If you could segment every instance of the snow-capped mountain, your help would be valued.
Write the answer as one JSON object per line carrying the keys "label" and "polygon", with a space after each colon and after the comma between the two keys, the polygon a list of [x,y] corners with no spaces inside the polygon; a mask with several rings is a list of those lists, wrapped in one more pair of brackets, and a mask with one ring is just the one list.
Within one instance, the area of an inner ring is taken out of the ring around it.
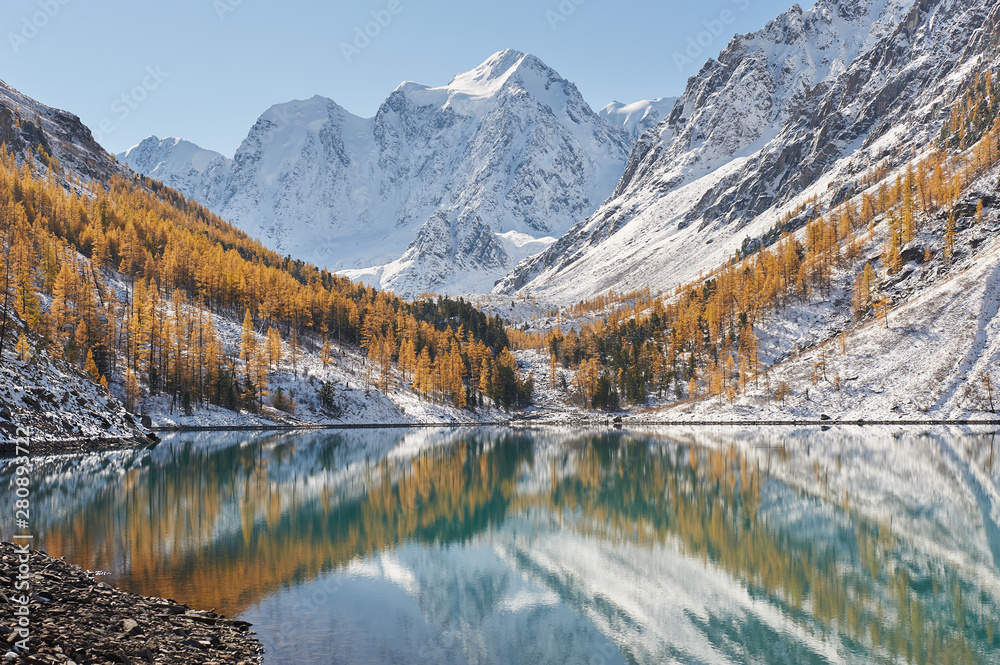
{"label": "snow-capped mountain", "polygon": [[593,112],[575,87],[535,57],[507,49],[439,88],[404,82],[384,102],[373,119],[356,117],[322,96],[274,106],[261,116],[231,160],[175,139],[148,139],[118,157],[136,170],[175,187],[283,253],[314,262],[408,296],[425,291],[452,292],[488,290],[520,260],[539,251],[593,211],[610,194],[623,171],[633,141],[624,122],[612,124]]}
{"label": "snow-capped mountain", "polygon": [[29,97],[0,81],[0,142],[15,155],[20,163],[30,150],[34,151],[33,160],[42,170],[48,167],[41,157],[39,150],[56,159],[65,170],[65,174],[79,178],[84,184],[91,179],[105,179],[112,174],[122,171],[94,139],[90,130],[74,114],[47,106]]}
{"label": "snow-capped mountain", "polygon": [[615,288],[623,290],[643,286],[666,290],[717,267],[781,221],[781,215],[814,194],[829,200],[847,191],[867,167],[906,148],[925,144],[943,119],[943,102],[975,64],[992,57],[1000,40],[999,7],[990,0],[820,0],[808,11],[796,5],[757,32],[735,37],[716,59],[709,60],[688,85],[667,118],[642,136],[613,195],[598,210],[542,254],[520,264],[496,289],[501,292],[525,291],[566,301]]}
{"label": "snow-capped mountain", "polygon": [[653,100],[646,100],[625,104],[615,101],[609,104],[598,113],[610,122],[621,126],[637,141],[643,133],[656,125],[671,112],[678,98],[674,97],[666,97]]}
{"label": "snow-capped mountain", "polygon": [[133,170],[165,184],[184,193],[203,191],[206,183],[217,173],[224,175],[231,169],[232,161],[219,153],[204,149],[188,141],[173,137],[161,140],[155,136],[151,136],[118,157],[122,160],[127,154],[127,162]]}

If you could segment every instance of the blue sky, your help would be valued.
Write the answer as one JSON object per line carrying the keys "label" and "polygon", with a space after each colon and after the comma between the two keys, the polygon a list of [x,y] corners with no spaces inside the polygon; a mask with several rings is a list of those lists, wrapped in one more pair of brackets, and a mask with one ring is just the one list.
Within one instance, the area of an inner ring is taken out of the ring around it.
{"label": "blue sky", "polygon": [[401,80],[443,86],[454,74],[474,68],[494,52],[510,47],[536,55],[576,85],[595,111],[614,99],[624,102],[679,94],[708,57],[715,57],[733,34],[753,31],[792,5],[790,0],[700,0],[696,2],[611,2],[607,0],[510,0],[488,3],[452,0],[366,0],[352,3],[297,0],[171,0],[167,2],[112,0],[6,0],[0,49],[0,79],[44,103],[77,113],[108,150],[122,151],[151,134],[182,137],[231,156],[257,117],[272,104],[319,94],[333,99],[350,111],[369,118]]}

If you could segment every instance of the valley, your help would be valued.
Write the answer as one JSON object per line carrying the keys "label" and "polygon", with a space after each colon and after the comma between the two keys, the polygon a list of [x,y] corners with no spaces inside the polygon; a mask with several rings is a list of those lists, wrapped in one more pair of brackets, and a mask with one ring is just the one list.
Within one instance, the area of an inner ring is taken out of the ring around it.
{"label": "valley", "polygon": [[[0,647],[4,662],[323,664],[331,662],[470,663],[991,663],[996,661],[1000,552],[1000,477],[995,461],[1000,384],[1000,6],[994,0],[823,0],[791,7],[718,45],[734,10],[647,6],[617,35],[606,7],[575,2],[532,14],[466,3],[443,20],[396,0],[355,20],[337,3],[262,15],[247,3],[215,3],[211,26],[180,5],[146,17],[142,41],[197,44],[197,50],[161,49],[165,60],[230,74],[196,96],[196,75],[170,74],[162,89],[133,88],[118,137],[0,82],[0,452],[14,527],[4,531]],[[688,43],[711,58],[679,84],[640,36],[654,15],[664,36],[685,17],[700,19]],[[15,48],[42,47],[81,63],[107,48],[131,66],[145,46],[122,58],[119,35],[67,57],[65,24],[44,10]],[[591,106],[597,73],[626,89],[639,71],[649,98]],[[346,67],[312,52],[341,29],[356,38]],[[64,85],[71,100],[95,73],[82,64]],[[504,48],[514,36],[554,57],[562,74],[522,47]],[[368,114],[348,111],[362,88],[378,97]],[[257,116],[212,117],[233,98]],[[166,120],[156,105],[174,95],[188,104]],[[97,79],[128,75],[105,55]],[[394,78],[402,67],[437,86]]]}
{"label": "valley", "polygon": [[[107,386],[88,396],[73,390],[80,414],[62,413],[39,431],[82,435],[91,421],[117,436],[140,431],[129,409],[157,427],[334,425],[574,420],[602,422],[609,411],[637,420],[846,420],[993,419],[994,291],[990,277],[997,262],[997,94],[993,79],[996,8],[844,1],[791,9],[758,32],[737,39],[676,98],[607,106],[595,115],[571,85],[534,57],[508,49],[438,89],[404,82],[372,120],[361,120],[322,98],[276,106],[263,115],[233,160],[180,139],[149,139],[116,158],[101,152],[78,121],[7,88],[9,203],[4,244],[10,330],[4,330],[6,425],[9,434],[40,399],[53,406],[68,399],[54,387],[68,368]],[[342,206],[354,201],[370,212],[369,186],[351,184],[365,154],[400,191],[380,196],[394,241]],[[869,80],[867,93],[849,82],[904,39],[911,55],[882,62],[901,73]],[[851,99],[885,99],[902,120],[890,126]],[[470,168],[480,178],[519,173],[503,187],[453,179]],[[560,158],[535,140],[606,152]],[[973,40],[944,58],[941,40],[969,30]],[[454,201],[422,222],[410,212],[436,199]],[[514,108],[541,119],[510,134]],[[335,253],[313,267],[294,246]],[[408,190],[431,164],[441,178]],[[264,195],[257,177],[292,188]],[[182,234],[151,222],[151,214],[181,226]],[[370,283],[397,292],[415,303],[370,289]],[[234,219],[234,226],[211,214],[201,203]],[[116,424],[88,413],[118,412]],[[554,191],[567,205],[553,217]],[[129,166],[179,188],[170,191]],[[756,94],[761,106],[739,106]]]}

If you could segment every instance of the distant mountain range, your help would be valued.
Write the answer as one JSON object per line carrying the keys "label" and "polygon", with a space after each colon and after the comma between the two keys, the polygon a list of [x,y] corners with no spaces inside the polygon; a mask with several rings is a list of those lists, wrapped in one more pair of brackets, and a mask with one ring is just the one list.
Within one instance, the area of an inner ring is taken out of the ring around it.
{"label": "distant mountain range", "polygon": [[636,136],[665,114],[671,100],[609,106],[600,115],[592,111],[575,87],[535,57],[511,50],[496,53],[474,70],[456,76],[443,88],[405,82],[389,95],[373,119],[356,117],[322,96],[273,106],[260,117],[232,159],[181,140],[151,137],[117,157],[119,161],[190,196],[279,251],[410,296],[425,292],[486,292],[520,260],[538,252],[590,214],[611,193],[622,174]]}
{"label": "distant mountain range", "polygon": [[[612,289],[671,289],[806,221],[800,206],[814,196],[835,202],[855,190],[868,167],[900,151],[926,145],[941,123],[947,98],[967,73],[995,59],[1000,39],[997,6],[988,0],[820,0],[807,11],[796,5],[756,32],[737,36],[689,82],[682,96],[625,104],[614,102],[595,114],[574,86],[533,56],[506,50],[440,88],[405,82],[389,95],[374,118],[362,119],[322,97],[276,105],[261,115],[232,159],[182,140],[151,137],[117,157],[118,161],[180,190],[277,250],[410,297],[426,291],[528,293],[556,302],[570,302]],[[0,110],[0,128],[9,146],[27,145],[45,135],[54,155],[84,179],[113,173],[119,167],[103,159],[88,130],[73,116],[43,107],[4,86],[3,91],[13,112]]]}

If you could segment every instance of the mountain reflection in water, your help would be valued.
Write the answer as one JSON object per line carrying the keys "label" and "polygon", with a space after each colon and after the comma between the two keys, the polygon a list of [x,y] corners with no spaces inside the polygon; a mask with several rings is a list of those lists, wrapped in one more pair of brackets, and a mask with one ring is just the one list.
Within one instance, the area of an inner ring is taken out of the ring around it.
{"label": "mountain reflection in water", "polygon": [[163,596],[253,621],[267,648],[266,662],[728,662],[815,663],[840,662],[997,663],[1000,497],[991,436],[952,431],[770,429],[754,431],[690,428],[647,433],[501,429],[175,435],[154,449],[46,459],[35,468],[34,505],[42,548],[91,569],[109,570],[115,584],[139,593]]}

